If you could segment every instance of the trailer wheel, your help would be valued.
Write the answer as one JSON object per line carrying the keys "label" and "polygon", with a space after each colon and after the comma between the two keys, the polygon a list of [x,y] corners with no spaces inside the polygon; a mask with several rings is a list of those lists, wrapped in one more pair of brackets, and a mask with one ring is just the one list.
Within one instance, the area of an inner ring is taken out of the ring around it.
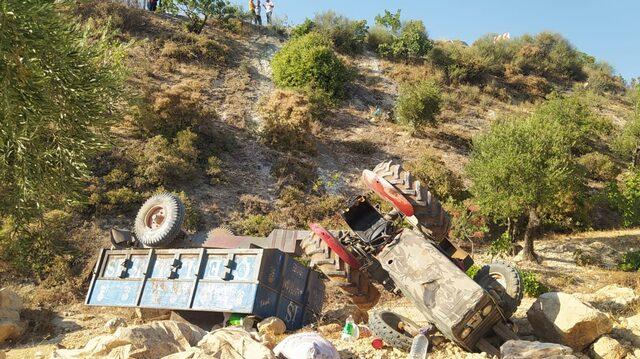
{"label": "trailer wheel", "polygon": [[324,241],[320,238],[317,234],[313,233],[302,241],[301,246],[304,252],[311,259],[310,266],[319,270],[335,285],[341,290],[348,295],[352,302],[361,309],[368,310],[376,304],[380,296],[380,292],[371,282],[366,272],[354,268],[348,264]]}
{"label": "trailer wheel", "polygon": [[390,311],[375,311],[370,314],[368,325],[372,332],[386,343],[398,349],[409,352],[414,337],[406,331],[400,329],[398,325],[402,322],[406,326],[410,326],[416,333],[420,328],[417,324],[407,318]]}
{"label": "trailer wheel", "polygon": [[517,309],[520,304],[523,297],[523,288],[520,276],[516,268],[504,262],[495,262],[484,266],[479,270],[474,279],[478,284],[490,294],[500,307],[505,317],[510,318]]}
{"label": "trailer wheel", "polygon": [[185,215],[185,207],[181,200],[176,196],[170,193],[162,193],[150,197],[141,207],[136,217],[134,231],[138,240],[146,247],[155,248],[168,246],[180,232]]}
{"label": "trailer wheel", "polygon": [[399,164],[390,161],[380,163],[371,171],[388,182],[396,188],[413,206],[414,216],[417,220],[418,230],[421,231],[428,230],[438,242],[447,237],[450,227],[450,219],[448,215],[444,210],[439,200],[424,186]]}

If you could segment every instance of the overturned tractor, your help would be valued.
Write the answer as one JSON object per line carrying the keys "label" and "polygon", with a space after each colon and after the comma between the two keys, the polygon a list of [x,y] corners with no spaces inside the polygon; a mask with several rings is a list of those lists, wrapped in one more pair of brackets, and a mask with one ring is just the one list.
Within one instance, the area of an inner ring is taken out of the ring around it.
{"label": "overturned tractor", "polygon": [[[322,307],[317,300],[323,288],[311,272],[290,259],[291,255],[305,255],[310,258],[310,264],[349,296],[353,303],[364,309],[372,308],[381,296],[376,282],[390,292],[407,297],[444,336],[469,351],[483,351],[498,357],[497,346],[501,340],[517,339],[509,320],[521,301],[523,292],[518,271],[505,263],[494,263],[483,267],[473,280],[464,273],[473,263],[472,258],[448,239],[450,219],[435,196],[400,165],[389,161],[364,172],[362,178],[367,187],[394,207],[384,214],[365,196],[357,196],[340,214],[350,230],[342,231],[327,230],[318,224],[310,224],[310,230],[274,230],[268,238],[237,236],[222,227],[206,234],[183,236],[180,228],[184,217],[184,207],[177,197],[167,194],[156,195],[144,203],[136,218],[134,232],[112,230],[113,256],[117,260],[109,264],[110,251],[103,251],[86,302],[93,305],[124,305],[115,298],[110,301],[98,301],[96,291],[100,285],[123,289],[122,282],[134,276],[140,282],[130,288],[136,295],[127,302],[127,306],[229,312],[238,311],[258,316],[279,315],[292,330],[311,321]],[[388,311],[375,311],[370,316],[370,329],[388,343],[403,350],[409,350],[413,336],[420,328],[412,321]],[[174,296],[177,291],[186,299],[170,301],[162,296]],[[237,303],[230,299],[239,296],[245,301]],[[136,264],[131,258],[134,252],[140,258]],[[226,298],[221,305],[218,293]],[[256,303],[267,303],[262,308]]]}

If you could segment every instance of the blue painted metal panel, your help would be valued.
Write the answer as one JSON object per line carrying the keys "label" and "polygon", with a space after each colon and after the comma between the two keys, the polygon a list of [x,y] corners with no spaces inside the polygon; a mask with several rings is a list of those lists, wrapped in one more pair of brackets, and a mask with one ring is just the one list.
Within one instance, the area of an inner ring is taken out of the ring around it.
{"label": "blue painted metal panel", "polygon": [[91,304],[102,306],[118,306],[131,307],[136,306],[137,294],[141,285],[141,281],[116,280],[104,279],[95,280],[92,296],[91,295],[92,302]]}
{"label": "blue painted metal panel", "polygon": [[287,256],[285,260],[284,269],[284,273],[281,293],[287,297],[299,303],[303,303],[304,299],[309,269],[297,261],[292,256]]}
{"label": "blue painted metal panel", "polygon": [[321,277],[320,273],[315,271],[310,271],[304,302],[307,304],[307,308],[317,313],[321,312],[324,301],[325,291],[325,286],[324,282]]}
{"label": "blue painted metal panel", "polygon": [[190,281],[164,280],[151,280],[146,283],[140,304],[141,307],[154,308],[183,309],[188,309],[190,302],[190,294],[193,283]]}
{"label": "blue painted metal panel", "polygon": [[299,304],[289,299],[284,296],[281,296],[279,302],[276,314],[276,316],[283,320],[288,330],[293,330],[301,328],[303,326],[303,322],[304,308]]}
{"label": "blue painted metal panel", "polygon": [[277,316],[284,320],[289,330],[300,328],[306,320],[321,309],[324,295],[324,284],[318,273],[312,271],[289,256],[276,249],[165,249],[153,250],[134,249],[130,250],[102,250],[86,300],[87,305],[157,308],[253,314],[262,317]]}

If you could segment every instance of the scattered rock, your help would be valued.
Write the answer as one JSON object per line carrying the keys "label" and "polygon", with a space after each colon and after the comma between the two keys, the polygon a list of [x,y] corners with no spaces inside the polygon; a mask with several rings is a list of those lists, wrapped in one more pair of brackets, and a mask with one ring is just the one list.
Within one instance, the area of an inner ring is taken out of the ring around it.
{"label": "scattered rock", "polygon": [[63,349],[57,350],[52,354],[53,359],[90,358],[160,358],[174,353],[186,351],[203,338],[206,332],[195,326],[185,323],[169,321],[158,321],[143,325],[118,328],[114,334],[104,335],[93,338],[81,349]]}
{"label": "scattered rock", "polygon": [[7,288],[0,289],[0,343],[2,343],[8,339],[16,339],[23,333],[26,328],[26,322],[20,321],[20,311],[22,310],[23,304],[22,299],[13,291]]}
{"label": "scattered rock", "polygon": [[603,336],[596,341],[591,347],[590,353],[592,358],[597,359],[624,359],[629,351],[617,340],[607,336]]}
{"label": "scattered rock", "polygon": [[263,334],[266,333],[270,333],[274,335],[279,335],[283,334],[286,330],[286,324],[280,318],[274,317],[270,317],[261,321],[257,326],[259,333]]}
{"label": "scattered rock", "polygon": [[127,327],[127,325],[126,321],[122,318],[114,318],[110,320],[105,324],[105,328],[111,333],[115,333],[116,329],[120,327]]}
{"label": "scattered rock", "polygon": [[613,326],[611,319],[605,314],[587,304],[568,294],[560,292],[550,292],[540,296],[527,312],[527,317],[537,336],[551,342],[563,344],[571,347],[580,352],[599,337],[610,332]]}
{"label": "scattered rock", "polygon": [[640,313],[631,317],[624,319],[620,322],[620,325],[616,327],[612,333],[614,337],[622,339],[631,343],[635,347],[640,348]]}
{"label": "scattered rock", "polygon": [[146,321],[161,319],[170,316],[171,310],[159,309],[136,308],[135,308],[135,314],[137,318]]}
{"label": "scattered rock", "polygon": [[597,307],[607,310],[616,311],[620,311],[637,302],[640,301],[640,295],[636,294],[632,288],[624,287],[616,284],[612,284],[604,287],[593,293],[581,294],[577,297],[582,300],[590,303]]}
{"label": "scattered rock", "polygon": [[501,359],[532,359],[555,358],[578,358],[573,355],[573,349],[571,348],[560,344],[536,342],[520,340],[509,340],[500,347]]}
{"label": "scattered rock", "polygon": [[250,358],[255,359],[277,359],[272,351],[268,348],[254,339],[249,333],[239,328],[224,328],[209,333],[201,339],[197,346],[189,349],[184,352],[167,356],[163,359],[199,359],[212,358],[239,359]]}

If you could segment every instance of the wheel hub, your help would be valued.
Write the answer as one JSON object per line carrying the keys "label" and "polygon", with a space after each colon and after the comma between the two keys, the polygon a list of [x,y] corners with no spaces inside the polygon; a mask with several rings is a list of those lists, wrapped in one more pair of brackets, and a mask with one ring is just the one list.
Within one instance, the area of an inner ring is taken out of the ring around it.
{"label": "wheel hub", "polygon": [[150,209],[147,213],[145,220],[145,225],[150,229],[155,230],[162,226],[166,217],[165,216],[165,212],[164,207],[160,206],[155,206]]}

